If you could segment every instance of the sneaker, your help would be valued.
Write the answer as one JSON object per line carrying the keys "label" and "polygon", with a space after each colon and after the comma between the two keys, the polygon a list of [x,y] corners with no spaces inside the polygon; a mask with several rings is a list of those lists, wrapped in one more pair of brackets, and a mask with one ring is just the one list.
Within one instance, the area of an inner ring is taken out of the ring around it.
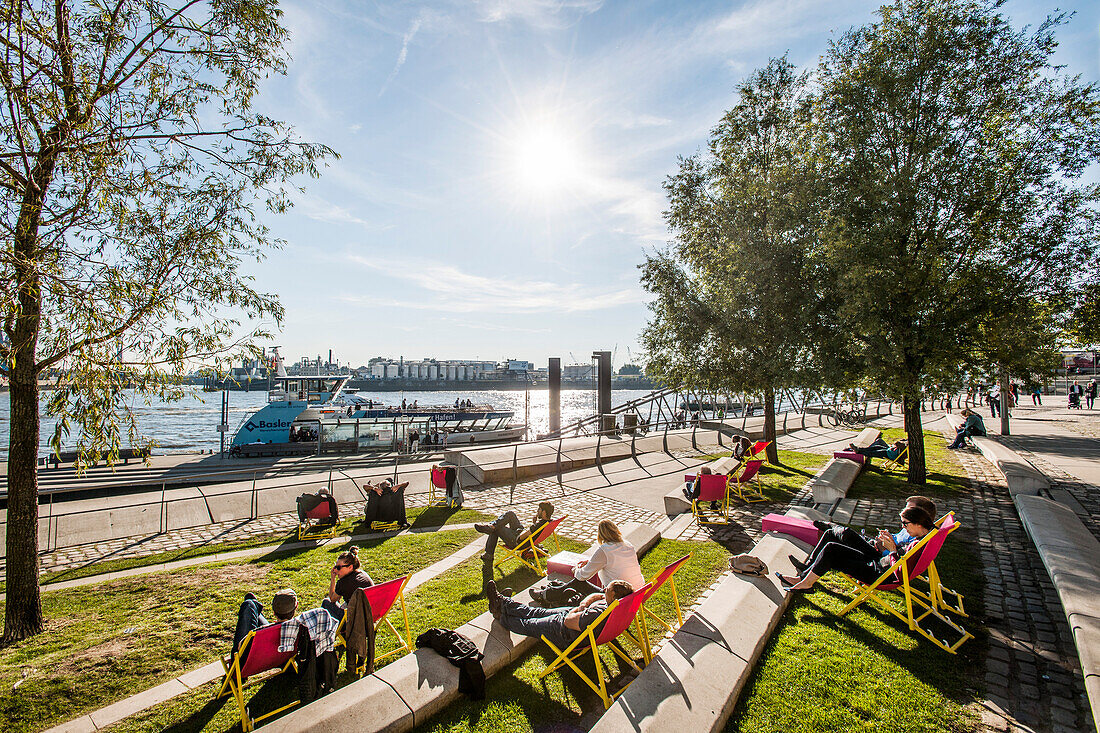
{"label": "sneaker", "polygon": [[[500,597],[512,597],[514,594],[513,589],[509,587],[505,587],[499,591]],[[495,581],[494,584],[495,587]]]}
{"label": "sneaker", "polygon": [[494,528],[492,524],[482,523],[474,523],[474,529],[479,532],[486,534],[491,534]]}
{"label": "sneaker", "polygon": [[532,589],[530,592],[532,599],[540,603],[545,602],[545,590],[541,589]]}
{"label": "sneaker", "polygon": [[813,526],[822,532],[830,530],[833,526],[829,523],[816,520],[813,520]]}

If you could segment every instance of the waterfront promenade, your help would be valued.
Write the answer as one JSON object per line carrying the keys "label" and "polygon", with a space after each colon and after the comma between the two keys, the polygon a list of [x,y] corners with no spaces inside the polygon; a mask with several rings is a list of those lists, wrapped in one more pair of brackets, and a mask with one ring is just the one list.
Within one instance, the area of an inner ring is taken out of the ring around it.
{"label": "waterfront promenade", "polygon": [[[984,615],[967,623],[988,631],[988,647],[981,659],[984,671],[975,683],[984,687],[979,712],[984,730],[1063,733],[1093,729],[1072,632],[1042,562],[1016,515],[1003,478],[977,451],[966,449],[955,453],[970,479],[971,492],[952,499],[952,506],[975,543],[985,581]],[[714,433],[699,433],[694,449],[684,433],[669,453],[656,451],[606,464],[602,472],[593,465],[568,472],[561,484],[552,476],[469,490],[465,506],[494,514],[507,507],[526,517],[540,499],[550,497],[569,518],[562,527],[565,537],[591,543],[598,518],[640,522],[658,528],[666,538],[697,542],[718,542],[730,552],[746,551],[761,537],[760,516],[777,508],[774,504],[740,506],[733,526],[715,529],[701,528],[686,515],[667,517],[658,502],[664,491],[679,484],[686,469],[698,465],[698,456],[720,450]],[[1015,410],[1011,436],[999,438],[1049,476],[1055,488],[1066,490],[1077,500],[1085,525],[1099,537],[1100,414],[1068,412],[1058,407],[1032,408],[1026,405]],[[97,562],[287,532],[297,523],[293,513],[281,513],[243,522],[177,530],[115,548],[91,545],[43,556],[43,570],[61,570]],[[815,426],[780,437],[779,448],[826,455],[850,442],[854,432]],[[836,508],[855,525],[890,526],[895,522],[896,504],[856,495]],[[416,488],[425,486],[427,464],[402,468]],[[925,414],[925,429],[951,432],[941,413]],[[874,422],[884,428],[899,428],[900,417],[892,414]],[[422,505],[424,493],[412,490],[408,505]],[[790,500],[795,505],[812,502],[804,490]],[[345,517],[361,510],[351,503],[342,506]],[[985,411],[987,425],[995,435],[998,424]],[[96,577],[74,581],[69,588],[96,582]],[[172,563],[133,572],[171,569]],[[923,655],[941,653],[921,646]]]}

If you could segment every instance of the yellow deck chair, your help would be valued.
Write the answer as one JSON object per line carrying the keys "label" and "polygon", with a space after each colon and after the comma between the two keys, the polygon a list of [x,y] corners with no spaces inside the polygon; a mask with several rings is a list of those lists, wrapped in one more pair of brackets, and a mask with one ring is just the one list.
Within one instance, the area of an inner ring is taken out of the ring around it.
{"label": "yellow deck chair", "polygon": [[[730,497],[728,480],[726,476],[719,474],[701,474],[699,478],[700,484],[700,493],[698,498],[692,501],[692,513],[699,524],[715,525],[732,523],[729,514]],[[711,515],[707,513],[707,506],[716,501],[719,505],[717,518],[712,519]],[[685,475],[685,483],[692,482],[696,479],[696,475]]]}
{"label": "yellow deck chair", "polygon": [[[667,566],[652,580],[647,584],[650,589],[642,599],[641,612],[638,616],[641,637],[637,641],[643,652],[646,665],[653,659],[652,643],[649,631],[649,619],[668,631],[673,631],[683,625],[683,616],[673,575],[691,558],[692,552]],[[674,627],[671,621],[666,621],[648,608],[646,604],[666,582],[670,585],[676,617],[676,626]]]}
{"label": "yellow deck chair", "polygon": [[767,497],[763,495],[760,477],[760,471],[766,459],[762,458],[753,458],[746,461],[738,472],[730,475],[728,480],[730,497],[736,497],[747,503],[768,501]]}
{"label": "yellow deck chair", "polygon": [[229,658],[220,659],[226,674],[214,698],[219,699],[231,694],[238,704],[243,732],[253,731],[256,723],[273,716],[298,704],[297,700],[268,713],[252,718],[244,698],[244,689],[248,684],[248,679],[264,672],[276,670],[275,674],[264,678],[269,679],[292,668],[297,669],[295,662],[295,651],[278,652],[282,623],[276,623],[250,632],[242,641],[236,653]]}
{"label": "yellow deck chair", "polygon": [[885,472],[896,470],[904,470],[905,463],[908,459],[908,443],[905,447],[895,459],[885,459],[881,469]]}
{"label": "yellow deck chair", "polygon": [[[841,616],[869,600],[907,624],[911,631],[915,631],[942,649],[954,654],[960,646],[973,636],[962,627],[940,612],[935,596],[935,586],[930,594],[913,587],[912,581],[925,573],[935,559],[948,535],[959,527],[952,513],[948,513],[940,526],[935,528],[917,542],[873,583],[867,584],[855,580],[860,589],[856,597],[839,612]],[[959,638],[953,643],[941,640],[919,624],[930,615],[959,634]],[[905,613],[900,612],[885,597],[886,591],[896,591],[904,597]]]}
{"label": "yellow deck chair", "polygon": [[[560,543],[556,530],[561,523],[569,515],[563,515],[544,524],[538,531],[519,542],[515,548],[506,548],[503,557],[494,563],[494,569],[511,559],[516,559],[541,576],[546,576],[546,571],[543,565],[543,559],[550,554],[540,546],[552,537],[559,553],[561,550]],[[531,555],[530,559],[524,557],[525,552]]]}
{"label": "yellow deck chair", "polygon": [[[562,651],[542,635],[543,640],[555,654],[555,658],[539,676],[540,679],[563,666],[568,666],[595,692],[599,695],[607,710],[614,700],[626,687],[613,694],[609,693],[603,672],[603,665],[599,653],[599,647],[607,643],[614,653],[638,672],[642,672],[634,660],[613,642],[632,625],[643,601],[650,588],[649,583],[625,597],[613,601],[605,611],[582,632],[580,636]],[[595,667],[596,682],[589,678],[576,663],[577,659],[590,653]],[[593,631],[600,627],[600,632],[597,637]]]}

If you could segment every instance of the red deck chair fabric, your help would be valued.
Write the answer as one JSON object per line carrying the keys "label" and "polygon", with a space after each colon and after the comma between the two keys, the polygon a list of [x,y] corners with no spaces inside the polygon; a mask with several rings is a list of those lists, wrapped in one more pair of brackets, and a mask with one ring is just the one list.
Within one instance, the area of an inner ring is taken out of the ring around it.
{"label": "red deck chair fabric", "polygon": [[[568,666],[592,689],[602,698],[606,709],[610,707],[612,700],[623,691],[621,689],[613,695],[608,692],[603,672],[603,666],[598,649],[601,645],[608,644],[613,652],[640,673],[640,669],[629,656],[615,644],[610,643],[629,628],[633,622],[652,584],[648,584],[621,599],[617,599],[564,650],[560,650],[543,635],[542,639],[555,654],[555,658],[540,675],[540,679],[563,666]],[[596,682],[589,678],[574,661],[584,654],[591,654],[596,672]],[[599,634],[594,633],[598,627]]]}
{"label": "red deck chair fabric", "polygon": [[446,472],[444,468],[433,467],[430,472],[429,498],[428,503],[428,507],[441,506],[447,506],[446,491]]}
{"label": "red deck chair fabric", "polygon": [[[411,634],[403,592],[410,576],[406,575],[401,577],[365,588],[363,593],[368,603],[377,635],[384,624],[395,635],[399,643],[395,649],[374,657],[375,662],[412,650]],[[387,617],[397,601],[400,601],[404,631],[404,636]],[[343,633],[345,619],[342,619],[337,630],[337,645],[345,645]],[[356,670],[361,677],[365,671],[366,659]]]}
{"label": "red deck chair fabric", "polygon": [[251,718],[244,699],[243,690],[245,683],[249,678],[270,670],[278,670],[281,674],[293,665],[295,650],[284,652],[278,651],[282,623],[276,623],[251,632],[241,643],[237,652],[228,663],[223,658],[222,663],[226,671],[225,676],[215,697],[220,698],[231,693],[238,704],[243,732],[253,730],[255,723],[279,713],[297,704],[298,700],[256,718]]}
{"label": "red deck chair fabric", "polygon": [[[505,552],[502,558],[494,563],[494,569],[509,560],[515,558],[541,576],[545,576],[546,572],[542,565],[542,556],[549,554],[538,547],[553,537],[557,550],[561,551],[560,542],[556,533],[557,528],[569,515],[564,515],[546,523],[534,534],[519,542],[515,548],[505,548]],[[524,557],[524,553],[530,553],[531,561]]]}
{"label": "red deck chair fabric", "polygon": [[763,440],[759,440],[754,443],[750,449],[749,454],[751,456],[755,456],[764,451],[771,441]]}
{"label": "red deck chair fabric", "polygon": [[335,537],[336,533],[336,522],[339,514],[334,515],[332,509],[336,504],[335,499],[330,502],[326,500],[321,502],[316,506],[303,512],[305,520],[300,523],[298,529],[298,540],[317,539]]}
{"label": "red deck chair fabric", "polygon": [[[728,516],[729,505],[728,480],[726,476],[719,474],[702,474],[700,480],[700,496],[692,502],[692,514],[700,524],[728,524],[730,520]],[[708,505],[713,502],[718,502],[720,506],[718,519],[712,519],[706,514],[704,505]],[[694,482],[696,475],[685,475],[685,483]]]}
{"label": "red deck chair fabric", "polygon": [[[746,460],[738,474],[729,476],[730,494],[736,494],[738,498],[748,503],[753,502],[765,501],[768,499],[761,493],[759,473],[766,459],[765,458]],[[755,480],[755,487],[752,485]]]}

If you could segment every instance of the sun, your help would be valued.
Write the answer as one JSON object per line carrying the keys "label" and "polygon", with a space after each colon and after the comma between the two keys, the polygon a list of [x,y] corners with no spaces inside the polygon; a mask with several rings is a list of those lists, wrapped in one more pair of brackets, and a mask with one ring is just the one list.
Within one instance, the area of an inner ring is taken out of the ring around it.
{"label": "sun", "polygon": [[512,161],[516,182],[530,193],[542,196],[552,196],[565,192],[574,187],[583,175],[583,160],[572,137],[548,124],[532,127],[517,135],[512,145]]}

